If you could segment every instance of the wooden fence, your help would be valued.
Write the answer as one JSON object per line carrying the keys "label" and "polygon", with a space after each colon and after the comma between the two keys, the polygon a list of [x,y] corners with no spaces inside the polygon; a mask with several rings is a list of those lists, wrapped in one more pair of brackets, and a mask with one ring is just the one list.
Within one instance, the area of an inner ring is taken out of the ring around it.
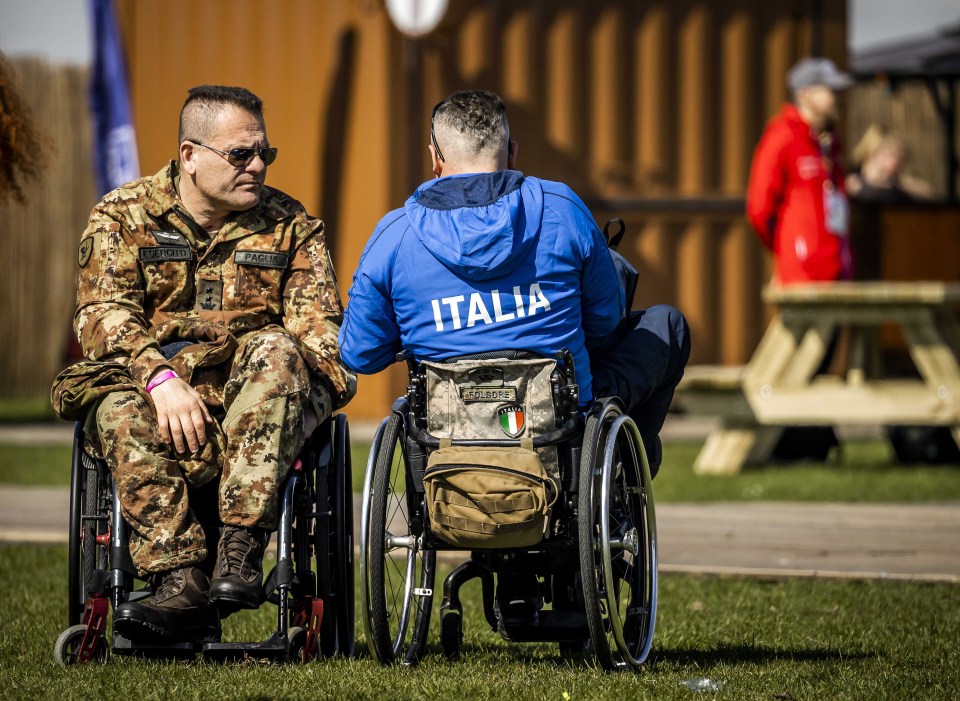
{"label": "wooden fence", "polygon": [[0,356],[0,398],[41,398],[49,392],[51,381],[63,365],[69,344],[75,293],[78,241],[94,201],[94,186],[91,180],[91,129],[86,97],[87,70],[71,66],[55,66],[36,59],[10,59],[22,93],[38,124],[56,145],[51,161],[41,181],[28,184],[26,204],[11,203],[0,207]]}
{"label": "wooden fence", "polygon": [[[636,305],[671,303],[687,315],[694,339],[691,363],[745,363],[765,327],[767,312],[760,300],[760,290],[771,274],[764,250],[745,222],[743,199],[753,150],[767,119],[777,112],[788,96],[784,77],[792,64],[818,41],[824,53],[844,64],[846,13],[842,5],[795,0],[776,4],[746,0],[666,2],[662,0],[591,2],[564,0],[555,2],[461,2],[451,9],[440,31],[418,42],[394,38],[390,68],[391,102],[401,106],[391,126],[394,162],[419,164],[410,172],[399,168],[391,184],[398,201],[429,175],[423,155],[423,127],[436,100],[463,86],[483,87],[500,93],[507,100],[512,132],[520,143],[518,168],[532,174],[568,183],[585,199],[601,225],[611,216],[622,216],[630,230],[621,250],[641,272]],[[399,372],[393,387],[403,386]]]}

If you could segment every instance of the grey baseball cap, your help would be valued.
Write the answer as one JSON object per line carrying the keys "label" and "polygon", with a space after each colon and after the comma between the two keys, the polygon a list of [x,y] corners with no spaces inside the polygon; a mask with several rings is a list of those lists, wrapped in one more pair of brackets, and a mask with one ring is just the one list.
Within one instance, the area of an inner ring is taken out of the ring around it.
{"label": "grey baseball cap", "polygon": [[853,85],[853,79],[849,74],[839,71],[833,61],[825,58],[809,57],[800,60],[791,68],[787,75],[787,86],[792,90],[821,85],[836,90],[843,90]]}

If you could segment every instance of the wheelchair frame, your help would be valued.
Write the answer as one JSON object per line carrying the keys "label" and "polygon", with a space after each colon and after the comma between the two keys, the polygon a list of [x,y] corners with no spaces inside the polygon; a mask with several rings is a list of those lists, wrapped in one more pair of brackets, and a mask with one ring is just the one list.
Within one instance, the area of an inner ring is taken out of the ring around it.
{"label": "wheelchair frame", "polygon": [[68,628],[61,633],[54,646],[54,658],[61,664],[109,661],[110,653],[189,657],[201,653],[208,659],[226,660],[250,657],[279,660],[307,661],[317,656],[354,655],[353,495],[347,415],[339,414],[322,422],[307,441],[280,489],[280,518],[277,533],[277,564],[264,581],[266,599],[277,605],[277,629],[263,642],[195,642],[134,641],[111,629],[108,640],[108,613],[124,601],[148,595],[149,591],[133,591],[135,572],[128,550],[128,527],[121,514],[119,500],[107,465],[84,450],[82,421],[75,425],[71,485],[68,580]]}
{"label": "wheelchair frame", "polygon": [[[561,495],[554,507],[549,538],[532,548],[469,551],[444,543],[431,533],[423,484],[427,454],[440,443],[424,429],[426,418],[425,379],[422,367],[407,356],[409,383],[406,395],[398,399],[377,430],[368,459],[363,493],[360,542],[361,607],[366,640],[372,656],[383,664],[417,664],[425,649],[430,622],[438,551],[469,553],[469,558],[446,576],[440,608],[440,643],[445,654],[452,659],[461,653],[463,641],[463,613],[458,590],[470,579],[481,579],[484,616],[491,628],[510,641],[558,642],[562,656],[578,654],[589,646],[603,668],[611,670],[636,669],[647,659],[653,640],[658,590],[656,521],[649,467],[639,432],[617,397],[596,401],[584,417],[578,416],[578,394],[570,353],[562,353],[553,382],[558,429],[534,438],[534,447],[557,445],[560,468]],[[553,607],[540,611],[536,623],[499,625],[494,610],[494,574],[535,573],[542,596]],[[517,446],[520,440],[452,439],[452,445]]]}

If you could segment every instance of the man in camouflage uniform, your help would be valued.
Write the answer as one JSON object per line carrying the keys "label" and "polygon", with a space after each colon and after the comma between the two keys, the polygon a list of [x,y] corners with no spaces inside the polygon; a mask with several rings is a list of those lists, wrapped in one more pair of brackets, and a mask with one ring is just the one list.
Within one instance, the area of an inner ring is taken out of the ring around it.
{"label": "man in camouflage uniform", "polygon": [[[200,86],[190,90],[179,122],[179,157],[154,176],[139,179],[106,195],[93,211],[81,241],[76,332],[88,360],[123,362],[130,383],[102,398],[94,413],[101,451],[115,478],[124,515],[132,530],[131,553],[139,572],[154,577],[153,596],[117,607],[114,624],[128,634],[202,640],[216,636],[220,626],[215,606],[253,608],[260,604],[263,551],[269,531],[277,526],[278,488],[311,429],[353,396],[357,380],[341,363],[336,342],[343,311],[321,221],[310,217],[299,202],[264,185],[267,167],[278,153],[269,146],[259,98],[243,88]],[[213,492],[219,479],[219,520],[224,524],[212,573],[198,495]]]}

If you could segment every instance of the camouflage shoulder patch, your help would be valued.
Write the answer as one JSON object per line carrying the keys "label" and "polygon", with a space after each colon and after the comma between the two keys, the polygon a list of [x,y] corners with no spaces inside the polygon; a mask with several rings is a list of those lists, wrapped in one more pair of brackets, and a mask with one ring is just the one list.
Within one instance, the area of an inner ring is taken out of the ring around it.
{"label": "camouflage shoulder patch", "polygon": [[91,256],[93,248],[93,236],[86,236],[81,242],[79,248],[78,262],[80,267],[85,267]]}

